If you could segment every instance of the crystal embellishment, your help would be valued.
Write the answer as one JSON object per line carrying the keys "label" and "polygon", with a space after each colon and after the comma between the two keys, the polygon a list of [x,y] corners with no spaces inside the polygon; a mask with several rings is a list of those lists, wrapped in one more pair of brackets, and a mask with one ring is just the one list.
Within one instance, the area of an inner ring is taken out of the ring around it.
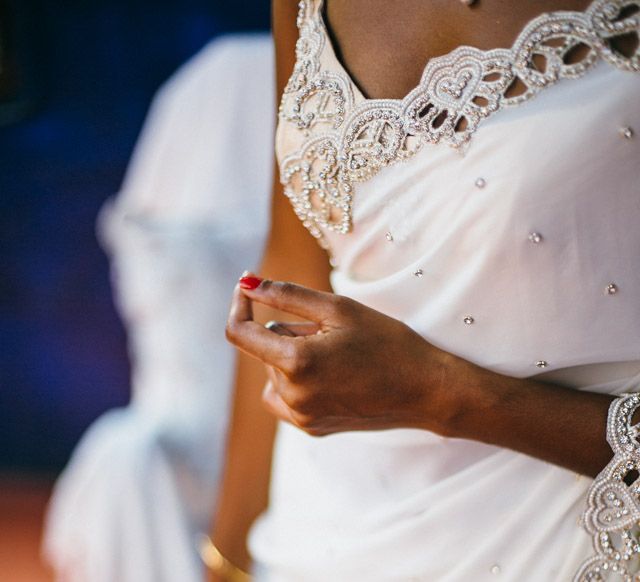
{"label": "crystal embellishment", "polygon": [[[333,51],[321,16],[322,0],[303,0],[299,3],[298,24],[300,34],[296,47],[296,65],[282,97],[279,114],[281,126],[291,124],[300,135],[280,161],[281,178],[285,191],[302,222],[327,248],[326,231],[348,234],[352,227],[352,200],[358,182],[368,180],[385,167],[411,157],[426,143],[444,143],[456,149],[469,142],[482,121],[503,109],[523,103],[560,80],[581,78],[601,60],[623,71],[640,72],[640,45],[629,57],[615,50],[615,38],[640,35],[640,15],[631,8],[640,8],[640,0],[594,0],[584,12],[561,11],[543,14],[530,22],[522,31],[511,48],[483,51],[469,47],[461,47],[446,55],[429,60],[417,87],[402,99],[367,99],[355,96],[352,81],[341,66],[323,71],[323,57]],[[321,139],[330,142],[335,155],[323,178],[315,173],[316,166],[327,164],[326,149],[311,149],[310,144]],[[304,157],[310,168],[306,180],[300,180],[288,171],[292,165],[301,165]],[[520,95],[510,96],[507,90],[517,80],[525,89]],[[628,127],[620,129],[624,138],[631,139],[634,130]],[[544,58],[546,65],[542,72],[534,63],[539,58]],[[478,180],[475,185],[481,189],[486,182]],[[569,56],[581,55],[577,61],[569,60]]]}
{"label": "crystal embellishment", "polygon": [[532,232],[529,236],[528,239],[531,243],[536,244],[538,244],[542,242],[543,238],[541,234],[536,232]]}
{"label": "crystal embellishment", "polygon": [[484,188],[486,185],[486,181],[484,178],[480,177],[481,178],[477,178],[475,182],[475,186],[480,189]]}
{"label": "crystal embellishment", "polygon": [[632,139],[634,135],[633,129],[630,127],[624,127],[620,129],[620,134],[626,139]]}
{"label": "crystal embellishment", "polygon": [[420,268],[415,271],[414,271],[413,275],[418,278],[419,278],[423,277],[424,273],[424,271]]}
{"label": "crystal embellishment", "polygon": [[545,368],[548,366],[548,362],[544,360],[538,360],[535,365],[539,368]]}
{"label": "crystal embellishment", "polygon": [[[612,40],[625,35],[640,35],[640,17],[627,9],[640,6],[639,0],[594,0],[585,12],[558,11],[544,14],[533,20],[524,28],[511,48],[485,51],[463,46],[446,55],[429,60],[418,86],[402,99],[367,99],[353,96],[353,84],[344,69],[322,70],[323,54],[333,51],[321,16],[322,0],[303,0],[299,3],[298,22],[300,36],[296,45],[296,65],[282,97],[279,116],[281,124],[292,124],[302,137],[280,163],[281,177],[286,193],[303,223],[327,248],[326,230],[346,235],[352,228],[352,202],[357,182],[368,180],[385,167],[412,156],[426,143],[444,143],[456,149],[469,141],[482,121],[503,109],[523,103],[562,79],[574,79],[584,76],[599,60],[625,71],[640,72],[640,47],[629,57],[615,50]],[[330,141],[335,151],[335,159],[324,182],[317,187],[313,180],[297,180],[297,174],[287,173],[288,166],[300,162],[305,154],[312,169],[317,165],[313,155],[323,158],[324,154],[320,149],[309,157],[309,143],[322,138]],[[525,86],[525,92],[516,96],[508,96],[508,89],[516,79]],[[547,64],[541,72],[533,61],[542,56]],[[633,135],[632,128],[622,128],[622,135],[629,140]],[[487,183],[480,177],[475,185],[482,189]],[[581,56],[577,62],[568,60],[568,54]]]}
{"label": "crystal embellishment", "polygon": [[583,526],[592,537],[594,552],[593,556],[584,561],[574,578],[573,582],[597,582],[612,581],[635,582],[638,578],[635,564],[640,556],[640,544],[638,538],[640,530],[640,483],[638,479],[640,464],[640,425],[633,423],[633,416],[640,406],[640,394],[623,394],[613,401],[609,409],[607,424],[607,440],[614,453],[613,458],[592,483],[587,495],[587,506],[582,518]]}
{"label": "crystal embellishment", "polygon": [[473,317],[468,315],[463,318],[463,321],[465,325],[472,325],[474,322],[475,321]]}
{"label": "crystal embellishment", "polygon": [[613,295],[617,293],[618,292],[618,288],[616,284],[614,283],[609,283],[605,288],[605,294],[609,295]]}

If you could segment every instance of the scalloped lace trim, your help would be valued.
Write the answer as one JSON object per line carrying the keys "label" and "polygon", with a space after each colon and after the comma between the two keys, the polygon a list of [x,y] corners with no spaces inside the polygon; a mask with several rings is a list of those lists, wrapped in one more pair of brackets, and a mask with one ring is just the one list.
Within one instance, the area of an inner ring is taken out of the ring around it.
{"label": "scalloped lace trim", "polygon": [[640,578],[640,476],[640,425],[633,424],[633,416],[640,406],[640,394],[622,394],[611,403],[607,425],[607,439],[614,453],[614,457],[593,482],[587,494],[587,505],[582,519],[584,527],[592,537],[595,554],[582,564],[572,582],[603,582],[616,580],[620,582],[637,582]]}
{"label": "scalloped lace trim", "polygon": [[[351,80],[343,70],[321,71],[320,57],[327,43],[327,35],[320,14],[320,2],[302,0],[299,4],[298,24],[300,35],[296,47],[297,61],[282,98],[279,114],[281,124],[290,124],[306,138],[297,152],[280,162],[281,180],[297,215],[312,234],[327,248],[322,228],[346,235],[352,229],[352,204],[356,183],[368,180],[382,168],[412,156],[425,143],[441,143],[457,148],[469,141],[482,121],[506,107],[514,106],[530,99],[559,80],[580,78],[601,60],[625,71],[640,71],[640,46],[630,58],[617,52],[611,44],[617,37],[633,34],[640,38],[640,0],[595,0],[585,12],[557,12],[544,14],[531,21],[520,34],[511,49],[480,50],[465,46],[428,62],[418,86],[402,99],[365,99],[355,105]],[[507,96],[510,87],[517,82],[526,90],[517,96]]]}

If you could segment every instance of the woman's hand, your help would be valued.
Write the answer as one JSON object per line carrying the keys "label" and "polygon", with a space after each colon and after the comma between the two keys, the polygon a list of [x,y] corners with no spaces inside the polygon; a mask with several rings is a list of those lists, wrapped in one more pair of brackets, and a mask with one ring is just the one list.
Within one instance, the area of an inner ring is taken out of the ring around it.
{"label": "woman's hand", "polygon": [[[245,275],[236,288],[227,327],[227,338],[238,347],[266,364],[271,378],[263,393],[264,403],[271,412],[312,435],[320,436],[344,431],[384,429],[406,427],[427,429],[441,433],[445,431],[445,418],[451,411],[446,400],[451,388],[451,377],[471,365],[436,348],[403,323],[345,297],[317,291],[293,284],[265,280]],[[267,328],[253,320],[252,301],[307,319],[309,323],[278,323]]]}
{"label": "woman's hand", "polygon": [[[312,435],[325,435],[343,431],[397,428],[422,428],[446,436],[469,439],[512,449],[590,476],[595,476],[611,457],[611,451],[604,437],[607,413],[612,396],[575,390],[524,378],[512,378],[489,371],[434,347],[404,324],[347,298],[287,283],[268,281],[249,276],[242,278],[235,291],[227,328],[228,338],[241,349],[265,363],[271,379],[262,395],[268,410]],[[309,323],[279,323],[270,330],[253,320],[252,301],[307,319]]]}

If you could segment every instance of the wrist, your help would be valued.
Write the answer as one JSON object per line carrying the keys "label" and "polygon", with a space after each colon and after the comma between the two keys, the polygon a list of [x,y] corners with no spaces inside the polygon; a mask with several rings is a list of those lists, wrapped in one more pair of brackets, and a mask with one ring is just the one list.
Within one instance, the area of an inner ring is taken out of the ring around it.
{"label": "wrist", "polygon": [[440,380],[430,391],[427,429],[447,438],[467,438],[476,439],[475,428],[479,422],[486,426],[506,396],[506,388],[500,375],[485,369],[450,353],[442,352],[439,356]]}

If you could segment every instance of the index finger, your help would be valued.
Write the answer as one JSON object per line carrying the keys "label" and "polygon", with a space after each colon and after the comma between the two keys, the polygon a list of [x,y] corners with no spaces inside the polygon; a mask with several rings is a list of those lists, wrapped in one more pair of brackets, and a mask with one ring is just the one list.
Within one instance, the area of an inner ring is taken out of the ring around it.
{"label": "index finger", "polygon": [[253,300],[283,312],[293,314],[319,324],[332,322],[336,316],[335,306],[338,298],[335,294],[316,290],[289,282],[277,281],[266,279],[262,280],[256,278],[255,281],[259,281],[259,285],[245,288],[241,291]]}

